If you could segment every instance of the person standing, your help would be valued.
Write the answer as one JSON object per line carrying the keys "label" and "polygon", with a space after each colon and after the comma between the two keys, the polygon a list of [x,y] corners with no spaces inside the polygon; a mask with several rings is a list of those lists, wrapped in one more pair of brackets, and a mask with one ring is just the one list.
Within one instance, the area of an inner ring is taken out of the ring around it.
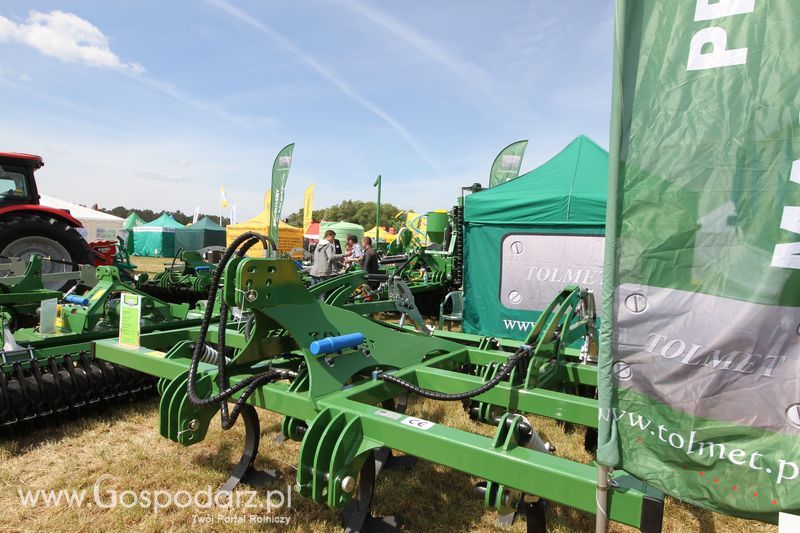
{"label": "person standing", "polygon": [[336,262],[348,256],[350,254],[336,254],[334,242],[336,233],[332,230],[327,230],[315,249],[313,257],[313,263],[310,272],[313,286],[332,277],[336,274]]}
{"label": "person standing", "polygon": [[347,236],[346,247],[346,251],[351,255],[345,261],[345,265],[346,267],[353,263],[360,263],[363,255],[363,252],[361,246],[359,246],[357,237],[351,234]]}
{"label": "person standing", "polygon": [[[372,246],[372,241],[371,237],[365,236],[362,240],[363,256],[362,254],[361,263],[362,269],[369,274],[379,274],[379,261],[377,253]],[[376,290],[381,283],[375,280],[370,280],[367,284],[371,290]]]}

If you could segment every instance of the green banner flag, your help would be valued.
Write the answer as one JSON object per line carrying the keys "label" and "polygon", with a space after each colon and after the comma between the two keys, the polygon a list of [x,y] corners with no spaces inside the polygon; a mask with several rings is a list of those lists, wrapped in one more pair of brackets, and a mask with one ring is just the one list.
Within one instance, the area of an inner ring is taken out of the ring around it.
{"label": "green banner flag", "polygon": [[489,188],[517,178],[519,174],[523,158],[528,142],[527,140],[521,140],[509,145],[500,152],[492,164],[489,183]]}
{"label": "green banner flag", "polygon": [[797,37],[800,3],[794,0],[638,0],[618,1],[603,304],[604,325],[599,366],[600,424],[598,462],[623,469],[683,500],[726,513],[775,522],[779,511],[800,512],[800,239],[800,41]]}
{"label": "green banner flag", "polygon": [[285,187],[291,165],[294,143],[292,143],[283,148],[277,156],[274,162],[272,172],[270,204],[270,224],[269,235],[277,247],[278,239],[278,231],[280,216],[284,201],[285,193]]}

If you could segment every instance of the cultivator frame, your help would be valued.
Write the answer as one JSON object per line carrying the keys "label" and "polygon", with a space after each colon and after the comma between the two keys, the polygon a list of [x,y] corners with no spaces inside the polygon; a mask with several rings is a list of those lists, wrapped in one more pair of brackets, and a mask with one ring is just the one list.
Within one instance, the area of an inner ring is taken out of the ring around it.
{"label": "cultivator frame", "polygon": [[[540,498],[592,513],[596,510],[597,468],[552,455],[524,414],[529,413],[596,428],[597,402],[582,392],[597,385],[597,373],[586,354],[597,348],[592,297],[576,287],[566,287],[540,318],[526,344],[514,346],[512,355],[487,338],[480,347],[465,346],[450,339],[411,332],[402,327],[385,325],[320,300],[303,287],[293,262],[282,259],[232,258],[222,274],[222,296],[227,305],[253,312],[254,324],[248,332],[210,326],[144,334],[139,349],[126,348],[109,339],[95,343],[96,358],[159,377],[161,435],[186,446],[202,441],[214,416],[227,401],[240,403],[247,434],[243,456],[224,488],[228,490],[255,473],[252,466],[258,449],[258,418],[253,406],[283,414],[282,435],[301,442],[296,490],[311,499],[342,511],[348,530],[363,530],[371,521],[369,510],[376,476],[384,465],[392,464],[391,449],[446,466],[486,480],[478,487],[487,506],[494,508],[507,520],[523,509],[531,520],[543,520]],[[662,494],[620,470],[610,480],[608,518],[648,531],[660,531],[663,508]],[[435,399],[464,400],[475,418],[497,426],[494,439],[403,414],[408,391]],[[225,362],[192,360],[206,349],[205,343],[217,342],[218,355],[230,358]],[[568,347],[583,338],[582,350]],[[157,347],[173,345],[166,353]]]}

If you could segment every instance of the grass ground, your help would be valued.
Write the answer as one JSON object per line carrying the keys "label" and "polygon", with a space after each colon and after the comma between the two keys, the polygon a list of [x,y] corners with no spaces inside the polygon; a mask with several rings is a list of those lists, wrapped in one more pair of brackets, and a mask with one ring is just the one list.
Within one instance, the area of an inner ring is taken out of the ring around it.
{"label": "grass ground", "polygon": [[[40,531],[134,529],[140,531],[195,530],[288,529],[294,531],[339,531],[340,527],[337,513],[294,494],[291,509],[273,511],[273,515],[291,517],[289,526],[224,523],[259,511],[252,511],[170,507],[154,513],[151,507],[103,509],[98,506],[75,508],[65,506],[29,508],[21,505],[18,490],[84,490],[90,503],[95,484],[102,474],[108,476],[100,482],[101,503],[108,503],[114,490],[129,505],[133,500],[122,495],[123,491],[184,491],[215,490],[225,481],[232,465],[238,460],[244,437],[241,424],[225,433],[214,423],[207,439],[188,449],[158,436],[158,402],[154,399],[116,408],[102,415],[35,432],[23,438],[0,443],[0,529]],[[496,514],[486,509],[473,490],[476,478],[429,463],[419,462],[410,472],[386,471],[379,478],[374,506],[376,513],[402,515],[407,531],[494,531]],[[775,527],[713,513],[667,498],[664,527],[667,532],[775,531]],[[279,430],[280,417],[260,410],[262,430],[261,453],[256,464],[258,468],[278,468],[284,477],[260,490],[254,503],[267,504],[266,490],[283,490],[294,482],[299,443],[289,441],[279,444],[272,440]],[[436,422],[491,436],[495,428],[472,422],[460,406],[419,400],[410,404],[409,413]],[[537,419],[533,422],[544,439],[556,444],[558,455],[587,463],[592,459],[582,448],[583,430],[568,434],[552,420]],[[550,531],[560,532],[593,530],[593,516],[552,504],[547,512]],[[611,531],[634,531],[628,527],[612,524]],[[525,531],[525,521],[515,523],[512,531]]]}
{"label": "grass ground", "polygon": [[[57,506],[32,508],[21,505],[18,490],[84,490],[90,503],[96,481],[105,475],[100,484],[101,503],[108,503],[112,490],[129,505],[132,497],[123,495],[123,491],[180,491],[217,490],[240,455],[244,436],[241,424],[224,433],[216,420],[206,440],[188,449],[158,436],[158,404],[156,398],[118,407],[87,419],[70,422],[53,429],[38,430],[19,439],[0,441],[0,530],[60,531],[65,530],[114,530],[133,529],[138,531],[197,530],[287,529],[293,531],[339,531],[340,525],[337,513],[294,494],[289,509],[273,511],[273,515],[290,517],[289,526],[227,522],[261,511],[169,507],[154,514],[151,505],[105,509],[96,505],[79,507]],[[402,515],[407,531],[495,531],[496,513],[486,509],[473,490],[476,478],[429,463],[419,462],[410,472],[384,471],[379,478],[374,505],[375,513]],[[283,490],[294,483],[299,443],[289,441],[279,444],[273,440],[281,425],[279,416],[260,409],[262,431],[261,452],[256,467],[281,469],[284,477],[258,492],[254,504],[267,504],[266,490]],[[667,498],[663,530],[669,532],[776,531],[774,526],[722,516]],[[411,401],[409,414],[453,427],[491,436],[495,428],[471,421],[459,404],[445,404],[428,401]],[[537,418],[531,419],[543,439],[555,444],[559,456],[587,463],[593,458],[583,450],[583,429],[568,433],[553,420]],[[548,511],[549,530],[557,532],[593,530],[594,516],[552,504]],[[136,257],[132,259],[142,271],[159,272],[168,260]],[[523,519],[514,524],[512,531],[525,531],[525,523]],[[628,527],[612,524],[611,531],[634,531]]]}

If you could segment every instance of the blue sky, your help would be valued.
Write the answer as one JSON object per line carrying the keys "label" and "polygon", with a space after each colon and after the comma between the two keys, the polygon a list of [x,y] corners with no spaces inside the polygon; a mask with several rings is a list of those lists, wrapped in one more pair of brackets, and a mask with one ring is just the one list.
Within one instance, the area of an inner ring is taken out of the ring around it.
{"label": "blue sky", "polygon": [[259,212],[275,155],[287,143],[296,142],[283,215],[302,207],[302,191],[311,183],[317,184],[315,206],[322,207],[347,199],[373,200],[375,175],[383,174],[383,200],[420,211],[453,206],[462,186],[478,181],[487,184],[491,162],[502,147],[515,140],[530,139],[522,172],[544,162],[580,133],[608,146],[612,55],[613,1],[369,2],[358,0],[244,2],[240,0],[145,0],[48,2],[5,0],[0,8],[0,102],[4,124],[0,131],[0,150],[42,154],[47,165],[39,173],[41,192],[80,203],[171,210],[218,212],[218,185],[224,184],[231,202],[237,204],[240,220]]}

